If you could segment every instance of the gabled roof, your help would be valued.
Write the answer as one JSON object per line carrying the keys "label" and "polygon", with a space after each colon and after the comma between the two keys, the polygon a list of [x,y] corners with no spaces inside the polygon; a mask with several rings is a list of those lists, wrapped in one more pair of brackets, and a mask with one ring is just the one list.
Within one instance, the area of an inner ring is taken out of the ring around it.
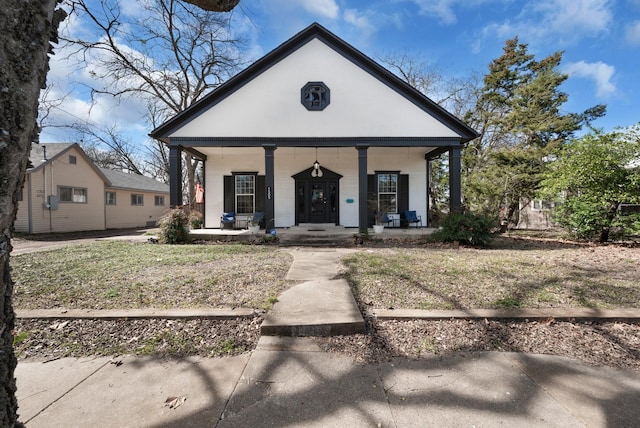
{"label": "gabled roof", "polygon": [[32,173],[37,171],[65,154],[73,149],[75,149],[85,161],[96,173],[103,181],[107,182],[107,179],[102,172],[93,162],[84,151],[77,143],[44,143],[39,144],[32,144],[29,160],[34,168],[28,168],[27,172]]}
{"label": "gabled roof", "polygon": [[34,144],[32,146],[29,159],[34,168],[30,169],[34,171],[42,167],[42,164],[58,157],[76,144],[74,143],[64,143],[42,144]]}
{"label": "gabled roof", "polygon": [[477,132],[433,101],[364,54],[319,24],[314,23],[309,26],[288,40],[207,95],[151,132],[149,136],[168,142],[168,136],[195,117],[214,106],[232,94],[252,80],[312,40],[318,39],[356,65],[409,100],[458,134],[462,143],[472,140],[478,136]]}
{"label": "gabled roof", "polygon": [[161,193],[169,193],[169,186],[154,179],[149,177],[126,173],[97,167],[80,146],[76,143],[48,143],[44,144],[33,144],[29,159],[34,168],[28,168],[27,172],[31,173],[35,172],[74,149],[96,173],[104,182],[106,187],[113,188]]}
{"label": "gabled roof", "polygon": [[169,186],[154,179],[149,177],[102,168],[100,168],[103,174],[107,177],[108,181],[107,187],[121,189],[145,191],[159,193],[169,193]]}

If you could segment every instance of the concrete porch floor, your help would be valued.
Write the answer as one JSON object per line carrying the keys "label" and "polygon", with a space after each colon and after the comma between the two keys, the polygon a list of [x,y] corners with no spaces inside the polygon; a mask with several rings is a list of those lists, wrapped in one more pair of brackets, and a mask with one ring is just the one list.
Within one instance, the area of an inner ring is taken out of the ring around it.
{"label": "concrete porch floor", "polygon": [[[281,243],[301,243],[311,244],[315,241],[322,242],[333,241],[337,243],[348,242],[353,242],[353,237],[358,234],[358,228],[339,226],[328,224],[300,224],[302,225],[285,228],[276,228],[276,235]],[[247,229],[236,229],[205,228],[201,229],[194,229],[189,232],[193,239],[236,241],[248,241],[265,235],[265,230],[261,229],[259,233],[253,234]],[[371,238],[384,240],[391,239],[418,239],[435,232],[437,228],[395,228],[385,227],[381,234],[375,234],[372,228],[368,229],[368,233]]]}

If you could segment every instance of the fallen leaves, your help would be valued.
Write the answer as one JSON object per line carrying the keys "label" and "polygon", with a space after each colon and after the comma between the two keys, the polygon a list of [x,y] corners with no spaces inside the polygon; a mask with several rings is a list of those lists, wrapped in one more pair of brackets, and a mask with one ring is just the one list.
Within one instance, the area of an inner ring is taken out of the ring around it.
{"label": "fallen leaves", "polygon": [[64,321],[60,322],[57,322],[53,324],[52,324],[48,327],[52,330],[61,330],[65,328],[69,323],[71,321]]}
{"label": "fallen leaves", "polygon": [[316,339],[325,350],[349,355],[357,361],[364,363],[388,361],[391,357],[425,358],[436,354],[492,351],[519,352],[556,355],[570,357],[595,366],[607,366],[625,369],[640,370],[640,323],[604,322],[566,322],[550,318],[541,321],[475,320],[447,320],[433,321],[421,320],[399,321],[395,320],[383,321],[369,319],[368,334]]}
{"label": "fallen leaves", "polygon": [[[197,355],[211,357],[223,355],[234,355],[254,349],[259,338],[262,316],[221,320],[204,319],[194,320],[139,319],[101,320],[88,319],[59,320],[17,319],[14,335],[22,334],[25,338],[16,345],[16,353],[19,358],[40,358],[79,357],[97,355],[108,356],[130,354],[138,355],[177,356]],[[229,345],[231,339],[233,346]]]}
{"label": "fallen leaves", "polygon": [[168,397],[165,401],[164,406],[168,407],[171,409],[175,409],[179,407],[187,400],[187,399],[186,395],[182,397]]}

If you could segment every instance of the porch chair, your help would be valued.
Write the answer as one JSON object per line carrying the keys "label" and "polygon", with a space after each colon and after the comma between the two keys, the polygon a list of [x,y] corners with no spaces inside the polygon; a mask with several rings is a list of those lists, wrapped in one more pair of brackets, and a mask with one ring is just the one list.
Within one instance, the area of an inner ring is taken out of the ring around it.
{"label": "porch chair", "polygon": [[419,227],[422,227],[422,220],[420,215],[417,215],[416,211],[412,210],[407,210],[403,212],[404,221],[408,228],[411,224],[415,223],[417,229],[419,223]]}
{"label": "porch chair", "polygon": [[389,217],[388,213],[385,212],[382,217],[382,223],[387,227],[392,227],[394,226],[394,222],[393,218]]}
{"label": "porch chair", "polygon": [[235,212],[223,212],[220,219],[220,229],[227,229],[229,228],[234,229],[235,227]]}

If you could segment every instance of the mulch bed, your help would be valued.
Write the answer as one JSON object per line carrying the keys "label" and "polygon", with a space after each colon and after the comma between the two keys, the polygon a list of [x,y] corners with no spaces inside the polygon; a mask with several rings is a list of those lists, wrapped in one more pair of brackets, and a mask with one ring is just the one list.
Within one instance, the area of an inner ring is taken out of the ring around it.
{"label": "mulch bed", "polygon": [[573,358],[593,366],[607,366],[623,369],[640,370],[640,323],[594,322],[558,322],[552,319],[544,321],[522,321],[456,320],[434,321],[415,320],[407,321],[381,321],[367,319],[369,334],[316,339],[325,350],[349,355],[361,363],[374,363],[386,361],[393,357],[405,357],[413,359],[435,355],[445,355],[458,352],[499,351],[557,355]]}
{"label": "mulch bed", "polygon": [[[380,321],[370,318],[366,322],[369,331],[365,334],[314,339],[327,351],[347,355],[362,364],[384,362],[395,356],[416,359],[461,352],[496,351],[548,354],[570,357],[591,365],[640,370],[640,323],[594,322],[523,321],[454,320],[436,321],[413,320],[409,321]],[[253,350],[257,344],[262,317],[232,320],[108,320],[18,320],[15,334],[21,339],[16,348],[20,359],[54,359],[64,357],[78,357],[95,355],[146,354],[168,357],[195,355],[207,357],[234,355]]]}

